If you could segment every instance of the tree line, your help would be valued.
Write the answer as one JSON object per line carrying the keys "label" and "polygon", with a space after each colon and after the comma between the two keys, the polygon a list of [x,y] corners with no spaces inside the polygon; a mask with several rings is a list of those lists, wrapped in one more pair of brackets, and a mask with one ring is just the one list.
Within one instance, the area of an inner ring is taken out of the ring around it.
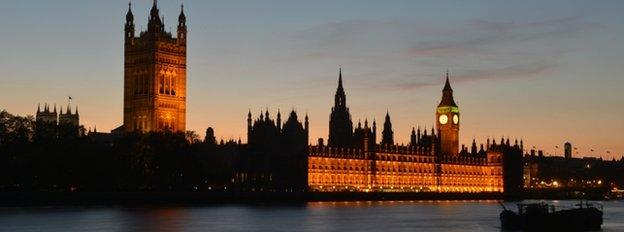
{"label": "tree line", "polygon": [[119,137],[114,137],[111,142],[104,142],[84,133],[84,128],[65,127],[38,122],[31,116],[24,117],[11,114],[4,110],[0,114],[0,191],[9,192],[38,192],[42,191],[61,192],[86,191],[205,191],[225,189],[230,183],[236,169],[236,160],[240,158],[241,145],[231,141],[227,143],[216,144],[213,136],[201,142],[195,132],[171,132],[129,133]]}

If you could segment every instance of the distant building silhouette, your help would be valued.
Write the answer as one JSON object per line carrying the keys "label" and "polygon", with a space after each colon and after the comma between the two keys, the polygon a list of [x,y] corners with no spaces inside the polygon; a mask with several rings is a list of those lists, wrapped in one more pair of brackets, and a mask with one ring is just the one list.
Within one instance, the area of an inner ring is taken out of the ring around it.
{"label": "distant building silhouette", "polygon": [[63,113],[63,109],[61,105],[61,107],[58,114],[57,112],[57,108],[55,104],[53,110],[50,109],[48,104],[44,104],[44,108],[42,111],[39,105],[36,113],[35,120],[37,122],[45,123],[55,125],[69,125],[77,127],[79,126],[79,115],[77,106],[74,113],[71,112],[72,110],[70,105],[67,106],[65,113]]}
{"label": "distant building silhouette", "polygon": [[211,127],[210,127],[206,130],[205,139],[204,137],[204,142],[211,145],[216,145],[216,140],[214,132],[214,129]]}
{"label": "distant building silhouette", "polygon": [[39,105],[35,116],[36,130],[36,139],[47,139],[48,141],[52,138],[56,138],[60,137],[64,138],[69,136],[74,137],[78,136],[80,133],[80,125],[78,109],[77,106],[73,113],[70,105],[68,105],[64,113],[63,111],[62,105],[57,113],[56,104],[52,110],[48,104],[44,104],[43,111]]}
{"label": "distant building silhouette", "polygon": [[570,142],[566,142],[564,145],[564,157],[570,159],[568,158],[572,158],[572,144]]}
{"label": "distant building silhouette", "polygon": [[234,181],[235,186],[240,189],[255,191],[307,191],[307,157],[309,126],[308,117],[306,116],[303,125],[299,120],[296,112],[292,110],[286,122],[282,123],[281,118],[281,112],[278,111],[277,116],[275,120],[271,119],[268,109],[264,114],[260,112],[260,116],[253,121],[251,112],[248,113],[248,143],[241,155],[240,161],[237,165]]}
{"label": "distant building silhouette", "polygon": [[124,52],[125,56],[124,71],[124,117],[123,130],[119,129],[115,131],[139,131],[143,132],[168,130],[177,131],[185,131],[186,127],[186,44],[187,26],[183,6],[178,18],[177,37],[166,31],[163,21],[160,16],[157,1],[155,0],[150,12],[147,30],[140,33],[138,38],[135,34],[134,16],[130,7],[126,15]]}

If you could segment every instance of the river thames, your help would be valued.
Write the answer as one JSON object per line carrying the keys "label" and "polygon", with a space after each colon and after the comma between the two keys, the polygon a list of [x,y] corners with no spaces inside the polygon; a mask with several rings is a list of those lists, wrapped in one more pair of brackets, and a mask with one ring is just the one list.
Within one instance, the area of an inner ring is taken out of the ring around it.
{"label": "river thames", "polygon": [[[0,208],[0,231],[181,231],[386,231],[501,231],[498,217],[502,207],[495,201],[364,201],[362,202],[316,202],[298,205],[267,205],[257,204],[193,206],[97,207],[49,207],[27,208]],[[605,209],[603,231],[624,231],[624,201],[601,202]],[[576,203],[572,201],[548,201],[556,205],[570,205]],[[515,203],[505,203],[506,206],[515,210]]]}

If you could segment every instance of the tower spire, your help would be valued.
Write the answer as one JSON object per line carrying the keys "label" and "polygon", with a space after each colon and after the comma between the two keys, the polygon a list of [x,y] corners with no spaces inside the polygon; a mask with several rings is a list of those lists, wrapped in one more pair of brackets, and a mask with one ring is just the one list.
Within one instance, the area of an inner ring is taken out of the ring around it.
{"label": "tower spire", "polygon": [[306,112],[304,124],[304,128],[307,133],[309,130],[309,117],[307,112]]}
{"label": "tower spire", "polygon": [[452,90],[449,79],[449,72],[447,68],[446,73],[446,80],[445,85],[443,91],[452,91]]}
{"label": "tower spire", "polygon": [[163,19],[162,21],[159,15],[159,11],[157,3],[157,0],[153,0],[153,5],[150,12],[150,16],[148,24],[148,30],[159,32],[163,30]]}
{"label": "tower spire", "polygon": [[343,87],[342,74],[342,70],[340,66],[339,71],[339,77],[337,90],[335,96],[335,108],[346,108],[346,95]]}
{"label": "tower spire", "polygon": [[181,7],[181,11],[179,17],[179,22],[180,26],[185,26],[186,21],[186,17],[184,11],[184,4],[182,3],[180,7]]}
{"label": "tower spire", "polygon": [[339,68],[339,78],[338,89],[343,89],[342,79],[342,75],[341,66]]}
{"label": "tower spire", "polygon": [[128,11],[126,16],[127,22],[131,22],[135,19],[134,18],[131,8],[132,10],[132,4],[130,0],[128,3]]}
{"label": "tower spire", "polygon": [[453,95],[453,90],[450,83],[449,73],[447,69],[446,76],[446,78],[444,87],[442,93],[443,91],[443,96],[441,101],[438,107],[447,106],[457,107],[457,105],[454,100]]}
{"label": "tower spire", "polygon": [[387,111],[387,113],[385,117],[384,126],[384,128],[382,132],[382,142],[380,142],[384,145],[392,145],[394,144],[393,135],[392,125],[390,119],[389,111]]}

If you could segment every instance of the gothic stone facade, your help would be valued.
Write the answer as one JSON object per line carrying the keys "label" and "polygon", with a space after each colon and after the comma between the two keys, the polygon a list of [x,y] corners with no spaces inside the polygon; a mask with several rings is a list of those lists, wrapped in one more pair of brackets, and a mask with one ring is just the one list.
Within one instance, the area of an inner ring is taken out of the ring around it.
{"label": "gothic stone facade", "polygon": [[453,98],[453,94],[447,74],[442,100],[436,111],[437,135],[433,128],[429,136],[426,129],[423,135],[419,127],[418,134],[413,128],[409,145],[398,145],[394,143],[392,126],[389,113],[386,115],[381,143],[377,145],[377,130],[375,121],[370,129],[367,120],[363,128],[361,123],[352,131],[351,117],[346,104],[346,95],[343,87],[342,72],[340,72],[338,89],[330,120],[329,146],[319,145],[310,147],[308,159],[308,186],[311,191],[400,191],[411,192],[426,191],[449,192],[503,192],[503,152],[499,149],[491,149],[489,142],[486,150],[482,145],[480,150],[477,150],[475,141],[471,153],[465,148],[459,149],[459,109]]}
{"label": "gothic stone facade", "polygon": [[351,148],[337,148],[318,146],[311,146],[308,162],[308,184],[311,191],[373,191],[416,192],[422,191],[457,192],[503,192],[502,152],[488,151],[486,157],[452,156],[446,156],[438,157],[433,150],[427,150],[420,147],[406,146],[376,147],[376,151]]}
{"label": "gothic stone facade", "polygon": [[186,121],[186,38],[187,31],[186,18],[183,9],[179,16],[179,22],[177,30],[177,38],[165,30],[164,22],[159,15],[159,10],[155,0],[150,13],[147,31],[141,32],[139,36],[135,36],[134,16],[130,8],[126,16],[125,33],[124,103],[124,128],[125,132],[136,131],[144,132],[165,130],[180,131],[185,131]]}

